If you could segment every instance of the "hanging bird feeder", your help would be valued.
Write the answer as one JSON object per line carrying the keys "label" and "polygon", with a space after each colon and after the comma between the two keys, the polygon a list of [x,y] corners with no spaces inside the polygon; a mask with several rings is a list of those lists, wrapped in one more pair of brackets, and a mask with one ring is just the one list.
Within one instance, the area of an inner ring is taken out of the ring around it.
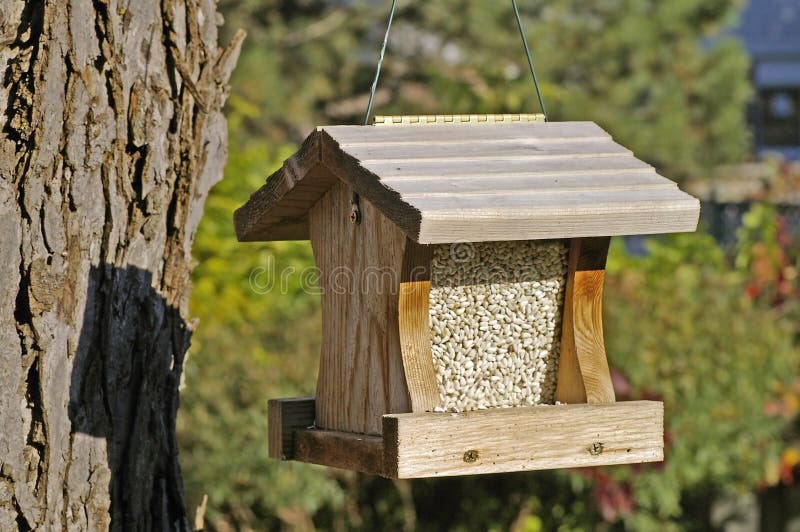
{"label": "hanging bird feeder", "polygon": [[235,214],[236,233],[241,241],[310,240],[319,272],[322,303],[322,348],[316,397],[273,400],[269,407],[269,455],[400,478],[484,473],[656,461],[663,460],[663,404],[655,401],[616,402],[604,347],[601,316],[603,275],[610,236],[694,231],[699,215],[699,202],[635,157],[593,122],[536,122],[537,116],[400,117],[379,120],[392,125],[320,127]]}
{"label": "hanging bird feeder", "polygon": [[269,454],[276,459],[301,461],[397,478],[457,475],[663,461],[663,403],[655,401],[616,402],[605,351],[601,311],[605,262],[611,236],[695,231],[700,203],[639,159],[593,122],[546,122],[544,115],[377,116],[374,125],[318,127],[234,216],[239,241],[310,240],[319,274],[322,307],[321,356],[315,397],[271,400],[269,406]]}

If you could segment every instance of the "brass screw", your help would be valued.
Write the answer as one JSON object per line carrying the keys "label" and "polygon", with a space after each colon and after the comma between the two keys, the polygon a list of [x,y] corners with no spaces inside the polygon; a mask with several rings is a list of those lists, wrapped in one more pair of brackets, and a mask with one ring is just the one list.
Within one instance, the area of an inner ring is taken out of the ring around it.
{"label": "brass screw", "polygon": [[479,457],[479,453],[478,450],[469,450],[464,453],[463,458],[464,462],[469,463],[473,463],[477,461]]}
{"label": "brass screw", "polygon": [[349,217],[351,223],[358,225],[361,221],[361,215],[360,210],[357,204],[352,204],[351,211]]}
{"label": "brass screw", "polygon": [[601,454],[603,450],[603,443],[599,442],[594,442],[588,449],[589,453],[593,456],[597,456]]}

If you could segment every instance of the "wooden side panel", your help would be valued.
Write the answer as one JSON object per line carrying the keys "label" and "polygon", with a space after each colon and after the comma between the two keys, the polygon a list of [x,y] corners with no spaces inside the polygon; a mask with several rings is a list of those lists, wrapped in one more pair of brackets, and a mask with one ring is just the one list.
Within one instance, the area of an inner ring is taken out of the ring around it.
{"label": "wooden side panel", "polygon": [[663,461],[663,406],[662,402],[634,401],[609,404],[543,406],[485,410],[459,414],[437,413],[389,415],[384,417],[384,466],[386,476],[403,478],[462,475]]}
{"label": "wooden side panel", "polygon": [[309,212],[310,237],[320,275],[319,285],[322,293],[322,347],[316,399],[317,426],[325,429],[372,434],[381,434],[381,416],[386,413],[409,412],[410,407],[401,354],[398,319],[399,273],[402,269],[406,235],[384,216],[367,200],[361,199],[362,222],[357,225],[350,222],[350,189],[343,183],[337,183]]}
{"label": "wooden side panel", "polygon": [[384,460],[383,441],[380,436],[372,436],[342,432],[314,429],[298,431],[296,435],[296,454],[295,459],[299,461],[376,475],[384,475]]}
{"label": "wooden side panel", "polygon": [[562,330],[562,341],[556,399],[565,403],[607,403],[616,401],[605,351],[602,324],[602,300],[605,266],[610,237],[572,239],[570,251]]}
{"label": "wooden side panel", "polygon": [[401,277],[399,300],[399,331],[403,362],[410,399],[412,412],[420,412],[431,411],[439,402],[439,396],[431,349],[431,335],[429,325],[430,264],[432,257],[432,249],[428,246],[417,244],[409,239],[406,246]]}
{"label": "wooden side panel", "polygon": [[315,417],[315,402],[313,397],[301,397],[299,398],[285,398],[268,400],[268,445],[270,458],[281,460],[295,459],[295,431],[313,426]]}

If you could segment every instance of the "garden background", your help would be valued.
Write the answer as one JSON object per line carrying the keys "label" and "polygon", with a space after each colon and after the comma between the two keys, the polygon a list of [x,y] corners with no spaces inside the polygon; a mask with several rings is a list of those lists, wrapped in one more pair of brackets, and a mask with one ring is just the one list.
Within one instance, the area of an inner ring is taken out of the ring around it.
{"label": "garden background", "polygon": [[[303,464],[269,461],[266,452],[267,398],[313,394],[319,350],[320,313],[318,297],[301,289],[300,271],[314,263],[308,242],[236,243],[231,215],[317,124],[361,123],[390,3],[349,0],[219,0],[225,42],[239,26],[249,33],[234,79],[227,111],[231,141],[224,180],[212,190],[193,250],[197,262],[191,311],[199,319],[187,365],[178,424],[182,466],[190,509],[208,497],[204,526],[210,530],[587,530],[798,530],[800,439],[800,241],[798,208],[778,199],[704,202],[701,228],[696,234],[612,241],[605,304],[607,348],[618,397],[663,399],[666,410],[666,460],[663,464],[415,481],[394,481]],[[752,95],[747,54],[729,29],[736,26],[742,3],[730,0],[520,0],[522,14],[551,120],[594,120],[666,176],[695,191],[749,162],[752,142],[746,118]],[[539,112],[509,2],[477,0],[406,1],[400,0],[375,105],[377,114],[431,114]],[[790,189],[798,183],[797,167],[774,158],[758,165],[757,183],[769,190]],[[288,272],[286,289],[265,290],[253,279],[269,269]]]}

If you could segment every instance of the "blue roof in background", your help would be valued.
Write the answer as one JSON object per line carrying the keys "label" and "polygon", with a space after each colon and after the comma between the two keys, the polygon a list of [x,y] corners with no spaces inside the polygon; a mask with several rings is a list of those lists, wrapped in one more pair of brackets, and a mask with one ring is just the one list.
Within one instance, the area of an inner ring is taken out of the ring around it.
{"label": "blue roof in background", "polygon": [[757,57],[767,55],[800,55],[800,0],[749,0],[741,15],[740,24],[735,33],[744,41],[746,48],[750,54]]}

